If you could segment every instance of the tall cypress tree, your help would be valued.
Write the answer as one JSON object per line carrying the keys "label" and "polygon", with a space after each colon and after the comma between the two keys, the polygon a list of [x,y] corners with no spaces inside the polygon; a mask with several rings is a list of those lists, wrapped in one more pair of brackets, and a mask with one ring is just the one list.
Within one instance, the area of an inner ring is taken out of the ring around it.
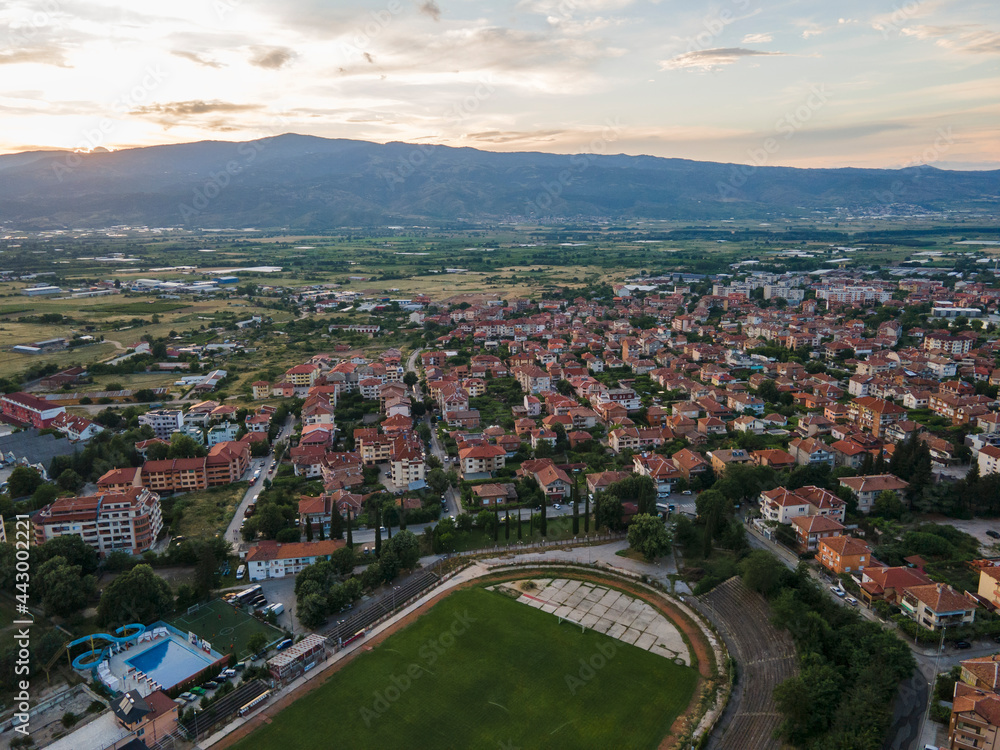
{"label": "tall cypress tree", "polygon": [[541,536],[546,538],[547,534],[547,500],[543,499],[541,507],[540,528]]}
{"label": "tall cypress tree", "polygon": [[585,499],[584,529],[585,534],[589,534],[590,524],[590,496],[589,493]]}
{"label": "tall cypress tree", "polygon": [[[347,530],[347,541],[346,543],[348,548],[353,549],[354,544],[353,543],[352,526],[353,528],[352,517],[352,512],[348,509]],[[331,535],[333,531],[331,527]]]}
{"label": "tall cypress tree", "polygon": [[381,548],[381,512],[379,507],[376,503],[374,510],[375,516],[374,521],[376,532],[374,551],[376,557],[380,556]]}
{"label": "tall cypress tree", "polygon": [[498,542],[499,534],[499,527],[500,523],[499,520],[498,511],[495,507],[494,513],[493,536],[494,542]]}
{"label": "tall cypress tree", "polygon": [[520,542],[522,539],[522,524],[521,509],[519,506],[517,509],[517,537]]}
{"label": "tall cypress tree", "polygon": [[572,525],[573,535],[577,536],[579,532],[578,494],[578,489],[577,482],[574,480],[572,487],[572,495],[573,517]]}
{"label": "tall cypress tree", "polygon": [[507,511],[505,515],[505,540],[509,542],[510,538],[510,527],[511,529],[510,516],[509,511]]}

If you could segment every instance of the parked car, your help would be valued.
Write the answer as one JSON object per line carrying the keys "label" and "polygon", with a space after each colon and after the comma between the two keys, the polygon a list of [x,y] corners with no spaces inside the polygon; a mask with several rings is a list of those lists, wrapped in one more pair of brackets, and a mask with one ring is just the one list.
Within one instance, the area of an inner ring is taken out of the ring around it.
{"label": "parked car", "polygon": [[680,494],[687,495],[691,495],[693,491],[689,490],[685,490]]}
{"label": "parked car", "polygon": [[960,641],[956,641],[954,645],[956,649],[962,649],[962,650],[971,648],[971,643],[967,641],[961,640]]}
{"label": "parked car", "polygon": [[1000,533],[994,530],[990,529],[985,532],[987,536],[988,536],[995,539],[1000,539]]}
{"label": "parked car", "polygon": [[829,588],[835,595],[842,598],[846,596],[846,591],[839,587],[839,585],[833,585]]}
{"label": "parked car", "polygon": [[857,606],[858,604],[858,600],[852,596],[845,596],[845,602],[852,606]]}
{"label": "parked car", "polygon": [[184,692],[179,695],[180,699],[186,702],[190,702],[196,700],[197,700],[198,696],[191,692]]}
{"label": "parked car", "polygon": [[292,645],[293,643],[292,639],[286,639],[277,644],[276,650],[280,651]]}
{"label": "parked car", "polygon": [[207,692],[205,688],[200,686],[195,686],[197,687],[192,687],[190,692],[195,694],[198,696],[204,696]]}
{"label": "parked car", "polygon": [[557,510],[561,509],[561,505],[559,504],[554,504],[553,507],[556,511]]}
{"label": "parked car", "polygon": [[213,680],[211,680],[202,684],[202,688],[203,687],[209,690],[213,690],[219,687],[219,683]]}
{"label": "parked car", "polygon": [[236,575],[236,579],[242,579],[246,573],[246,564],[240,564],[237,570]]}

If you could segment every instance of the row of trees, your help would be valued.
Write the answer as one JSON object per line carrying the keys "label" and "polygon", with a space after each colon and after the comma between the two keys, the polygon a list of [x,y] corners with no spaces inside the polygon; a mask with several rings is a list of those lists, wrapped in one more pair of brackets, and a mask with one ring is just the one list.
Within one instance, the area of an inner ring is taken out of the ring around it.
{"label": "row of trees", "polygon": [[789,632],[796,645],[800,669],[799,674],[780,684],[774,691],[775,701],[784,718],[779,731],[783,739],[804,750],[877,750],[882,747],[892,715],[893,700],[900,682],[909,677],[915,667],[913,655],[904,642],[878,624],[862,619],[856,611],[836,605],[810,574],[806,564],[791,572],[768,552],[754,551],[745,558],[740,567],[744,583],[769,599],[775,624]]}

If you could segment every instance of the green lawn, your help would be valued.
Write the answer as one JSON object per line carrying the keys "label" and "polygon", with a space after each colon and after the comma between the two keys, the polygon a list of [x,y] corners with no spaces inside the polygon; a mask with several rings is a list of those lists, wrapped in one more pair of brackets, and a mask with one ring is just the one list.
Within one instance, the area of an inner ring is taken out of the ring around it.
{"label": "green lawn", "polygon": [[223,654],[233,653],[238,661],[252,655],[246,644],[254,632],[263,632],[270,646],[285,637],[282,631],[239,610],[220,599],[206,603],[190,614],[179,615],[166,621],[183,632],[192,631],[210,642],[215,650]]}
{"label": "green lawn", "polygon": [[309,749],[344,748],[571,748],[655,748],[691,699],[697,678],[697,671],[598,633],[559,623],[556,618],[481,587],[452,594],[417,621],[370,652],[361,655],[319,688],[306,695],[237,745],[238,750],[262,747]]}
{"label": "green lawn", "polygon": [[180,495],[172,500],[175,515],[180,510],[181,516],[178,533],[190,539],[207,538],[225,531],[246,491],[248,484],[244,481],[232,484]]}

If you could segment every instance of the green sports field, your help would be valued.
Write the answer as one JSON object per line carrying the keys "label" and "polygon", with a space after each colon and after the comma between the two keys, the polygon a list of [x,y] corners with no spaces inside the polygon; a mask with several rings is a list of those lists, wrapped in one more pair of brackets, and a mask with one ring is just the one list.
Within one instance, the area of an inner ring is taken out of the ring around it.
{"label": "green sports field", "polygon": [[214,600],[203,605],[192,613],[178,616],[167,620],[168,624],[185,633],[191,631],[210,642],[215,650],[222,654],[234,653],[238,661],[251,655],[246,643],[254,632],[263,632],[267,638],[270,645],[282,639],[283,635],[282,631],[239,610],[221,600]]}
{"label": "green sports field", "polygon": [[464,748],[533,748],[560,749],[655,748],[693,696],[697,671],[590,630],[582,634],[580,628],[482,587],[452,594],[413,624],[350,663],[324,685],[301,698],[235,747],[239,750],[266,747],[312,750],[363,748]]}

